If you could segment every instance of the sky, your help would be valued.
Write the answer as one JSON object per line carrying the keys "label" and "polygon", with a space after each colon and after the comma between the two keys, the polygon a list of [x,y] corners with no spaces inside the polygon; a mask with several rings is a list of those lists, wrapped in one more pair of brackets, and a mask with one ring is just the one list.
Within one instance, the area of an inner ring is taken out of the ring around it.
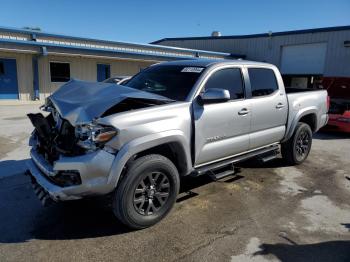
{"label": "sky", "polygon": [[350,25],[350,0],[286,0],[282,1],[276,0],[247,0],[235,1],[217,0],[213,1],[181,0],[142,0],[102,0],[96,1],[84,0],[0,0],[0,26],[20,28],[27,27],[38,27],[45,32],[93,38],[118,41],[145,43],[168,37],[209,36],[213,30],[219,31],[224,35],[240,35],[314,28],[335,26]]}

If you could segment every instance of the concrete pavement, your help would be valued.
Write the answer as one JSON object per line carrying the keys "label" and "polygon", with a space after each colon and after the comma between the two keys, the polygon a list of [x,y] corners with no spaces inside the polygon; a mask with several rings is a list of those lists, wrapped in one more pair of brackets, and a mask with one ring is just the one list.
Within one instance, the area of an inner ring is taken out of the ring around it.
{"label": "concrete pavement", "polygon": [[182,188],[176,206],[166,219],[154,227],[139,231],[130,231],[116,221],[112,213],[98,201],[83,201],[43,208],[36,198],[27,177],[23,176],[24,162],[28,158],[27,137],[31,129],[29,121],[24,117],[25,113],[34,111],[38,106],[8,107],[0,107],[0,261],[99,261],[103,260],[124,261],[350,261],[350,136],[346,135],[323,133],[315,135],[312,151],[308,159],[304,164],[294,167],[286,167],[280,159],[264,164],[259,164],[252,161],[242,164],[240,174],[215,182],[206,177],[182,180]]}

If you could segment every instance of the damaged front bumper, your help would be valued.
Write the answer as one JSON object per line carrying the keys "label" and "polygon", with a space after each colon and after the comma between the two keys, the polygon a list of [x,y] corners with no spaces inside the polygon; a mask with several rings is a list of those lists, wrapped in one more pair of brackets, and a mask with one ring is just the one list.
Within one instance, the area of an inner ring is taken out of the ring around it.
{"label": "damaged front bumper", "polygon": [[[28,173],[31,177],[34,189],[36,192],[40,200],[45,203],[48,195],[53,200],[57,202],[59,201],[74,200],[89,196],[109,194],[113,189],[113,185],[108,183],[108,178],[112,164],[116,156],[103,150],[99,150],[83,155],[71,157],[61,157],[51,165],[46,161],[44,157],[35,150],[33,147],[30,152],[31,158],[27,163]],[[54,182],[61,172],[71,172],[73,171],[79,175],[80,180],[78,185],[61,186]]]}

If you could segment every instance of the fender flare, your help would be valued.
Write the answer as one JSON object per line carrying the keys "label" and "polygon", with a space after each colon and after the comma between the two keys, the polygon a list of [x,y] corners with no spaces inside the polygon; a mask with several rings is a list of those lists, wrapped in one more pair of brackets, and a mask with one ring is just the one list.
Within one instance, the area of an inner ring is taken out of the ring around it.
{"label": "fender flare", "polygon": [[169,143],[178,143],[181,147],[185,155],[186,163],[183,163],[186,165],[186,169],[188,173],[192,170],[192,163],[190,149],[190,142],[186,138],[185,134],[179,130],[171,130],[162,132],[149,135],[135,139],[123,145],[119,152],[117,154],[112,164],[109,174],[108,181],[107,183],[115,188],[117,185],[121,174],[126,164],[132,156],[138,153],[154,147]]}
{"label": "fender flare", "polygon": [[317,107],[313,106],[302,109],[298,112],[291,121],[291,123],[289,127],[287,129],[285,138],[281,141],[283,142],[287,141],[293,134],[297,125],[301,118],[307,115],[312,114],[316,116],[316,124],[318,120],[317,117]]}

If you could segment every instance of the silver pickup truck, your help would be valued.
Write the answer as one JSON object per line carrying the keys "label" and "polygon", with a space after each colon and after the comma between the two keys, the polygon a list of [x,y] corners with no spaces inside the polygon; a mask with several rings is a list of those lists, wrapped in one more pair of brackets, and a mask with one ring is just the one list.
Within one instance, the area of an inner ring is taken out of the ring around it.
{"label": "silver pickup truck", "polygon": [[197,60],[167,62],[153,65],[131,78],[126,86],[104,83],[95,83],[72,80],[64,85],[49,97],[42,109],[50,113],[28,115],[35,128],[30,139],[32,161],[28,161],[28,171],[36,193],[43,204],[53,200],[57,202],[104,195],[112,199],[112,209],[117,218],[127,226],[138,229],[151,226],[165,217],[175,203],[180,184],[180,177],[189,175],[196,176],[208,174],[217,179],[233,174],[233,165],[237,162],[258,156],[265,161],[275,158],[280,151],[287,164],[301,164],[307,157],[311,148],[312,134],[327,123],[328,100],[326,91],[295,92],[291,93],[286,92],[279,70],[274,65],[240,60]]}

